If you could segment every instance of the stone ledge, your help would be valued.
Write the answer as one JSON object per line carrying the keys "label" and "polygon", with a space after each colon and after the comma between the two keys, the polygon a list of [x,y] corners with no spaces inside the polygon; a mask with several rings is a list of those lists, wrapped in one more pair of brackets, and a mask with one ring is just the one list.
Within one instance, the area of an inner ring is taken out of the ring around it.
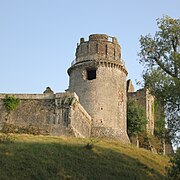
{"label": "stone ledge", "polygon": [[20,99],[54,99],[55,97],[55,95],[53,94],[0,94],[0,99],[5,99],[6,96],[14,96]]}
{"label": "stone ledge", "polygon": [[117,68],[121,70],[122,71],[127,75],[128,73],[124,65],[120,62],[111,61],[99,59],[100,60],[86,60],[79,62],[77,62],[68,69],[68,74],[70,75],[72,69],[75,68],[79,67],[80,66],[85,66],[89,64],[87,63],[93,63],[95,65],[99,65],[112,68]]}

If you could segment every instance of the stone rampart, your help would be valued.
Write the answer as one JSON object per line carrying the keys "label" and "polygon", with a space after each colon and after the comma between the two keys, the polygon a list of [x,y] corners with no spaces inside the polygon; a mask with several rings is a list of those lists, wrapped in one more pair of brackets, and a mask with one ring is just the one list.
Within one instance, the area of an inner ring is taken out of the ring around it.
{"label": "stone rampart", "polygon": [[[0,94],[0,99],[4,99],[7,95],[10,96],[14,96],[20,99],[24,99],[22,100],[28,99],[26,100],[31,99],[54,99],[55,98],[55,94]],[[66,93],[60,93],[64,95]]]}
{"label": "stone rampart", "polygon": [[146,126],[147,132],[153,135],[154,133],[154,111],[153,113],[154,105],[154,98],[150,93],[148,89],[144,88],[142,89],[141,89],[135,92],[128,92],[128,100],[134,100],[138,101],[138,102],[144,109],[146,114],[147,124]]}
{"label": "stone rampart", "polygon": [[[78,101],[78,97],[75,93],[71,93],[67,92],[68,93],[61,93],[53,94],[55,93],[34,94],[0,94],[0,130],[5,126],[14,132],[21,133],[22,129],[24,133],[32,133],[29,131],[35,131],[39,134],[60,135],[64,135],[82,137],[89,137],[91,132],[91,118],[88,114],[83,108]],[[20,103],[16,109],[10,113],[8,113],[4,105],[4,100],[7,96],[13,96],[20,99]]]}
{"label": "stone rampart", "polygon": [[76,102],[71,106],[70,112],[71,124],[71,128],[72,128],[74,132],[76,137],[90,137],[91,135],[91,117],[81,105],[78,101],[74,101]]}

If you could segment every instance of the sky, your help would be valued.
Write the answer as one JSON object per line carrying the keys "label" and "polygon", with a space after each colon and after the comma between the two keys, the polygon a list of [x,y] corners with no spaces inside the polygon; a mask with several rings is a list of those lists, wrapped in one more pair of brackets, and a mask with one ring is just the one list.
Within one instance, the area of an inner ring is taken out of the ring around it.
{"label": "sky", "polygon": [[143,69],[142,65],[139,64],[137,55],[140,49],[139,39],[141,35],[154,34],[157,30],[156,19],[167,15],[173,18],[180,18],[180,0],[0,0],[0,93],[42,93],[48,85],[55,92],[63,92],[68,88],[69,80],[67,70],[70,66],[71,62],[75,59],[75,50],[80,38],[84,37],[87,41],[90,34],[106,34],[117,37],[121,48],[122,58],[125,62],[128,73],[127,79],[132,79],[134,85],[136,90],[141,87],[136,85],[135,80],[142,81],[141,77]]}

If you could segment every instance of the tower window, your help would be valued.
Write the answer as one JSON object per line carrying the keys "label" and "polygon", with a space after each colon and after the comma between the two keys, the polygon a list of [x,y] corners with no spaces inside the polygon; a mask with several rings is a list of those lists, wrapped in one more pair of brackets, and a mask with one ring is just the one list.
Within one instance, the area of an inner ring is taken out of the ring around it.
{"label": "tower window", "polygon": [[105,48],[105,53],[107,57],[108,54],[108,45],[106,45]]}
{"label": "tower window", "polygon": [[91,80],[96,79],[96,69],[87,69],[87,80]]}
{"label": "tower window", "polygon": [[98,44],[96,44],[96,53],[98,53]]}
{"label": "tower window", "polygon": [[116,60],[116,50],[114,48],[114,60]]}

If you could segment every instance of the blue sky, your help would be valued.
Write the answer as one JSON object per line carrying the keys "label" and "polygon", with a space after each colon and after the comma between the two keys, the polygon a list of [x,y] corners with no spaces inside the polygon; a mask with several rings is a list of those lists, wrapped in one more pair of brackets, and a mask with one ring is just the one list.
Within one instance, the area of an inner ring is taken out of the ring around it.
{"label": "blue sky", "polygon": [[132,79],[135,85],[135,79],[140,80],[143,68],[138,62],[139,41],[140,35],[145,35],[149,33],[154,34],[157,29],[156,23],[156,19],[160,18],[164,15],[168,15],[174,18],[179,18],[180,13],[180,0],[125,0],[49,0],[0,0],[0,93],[42,93],[46,86],[50,86],[55,92],[61,92],[68,88],[68,80],[67,70],[71,62],[75,57],[75,53],[76,45],[79,41],[80,37],[87,39],[90,34],[99,33],[103,33],[117,37],[122,49],[122,57],[125,62],[129,74],[128,77]]}

